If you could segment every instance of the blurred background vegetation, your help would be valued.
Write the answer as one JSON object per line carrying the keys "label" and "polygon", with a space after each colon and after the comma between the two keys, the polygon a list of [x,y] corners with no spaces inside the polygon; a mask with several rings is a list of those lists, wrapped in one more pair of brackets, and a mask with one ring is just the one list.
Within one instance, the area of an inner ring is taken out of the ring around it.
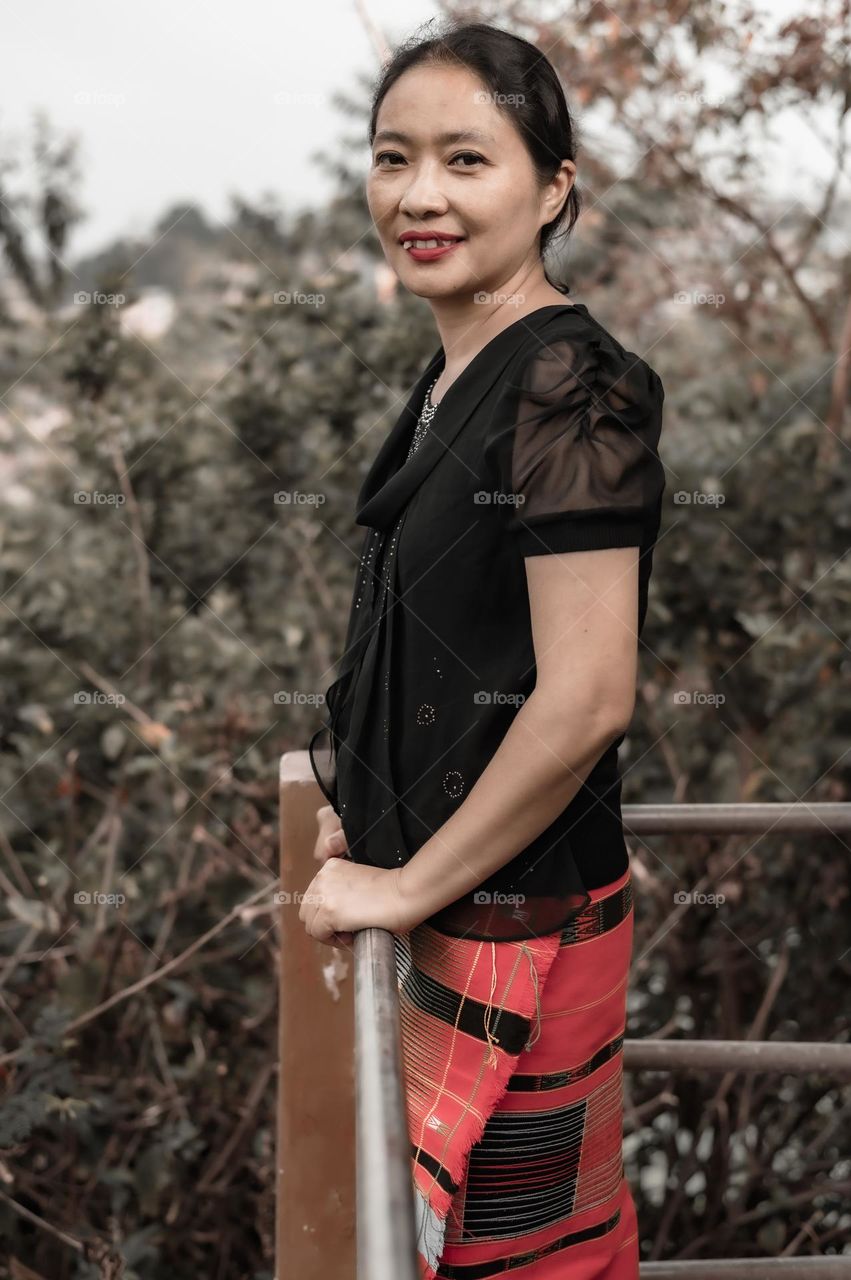
{"label": "blurred background vegetation", "polygon": [[[318,158],[338,182],[329,205],[291,219],[271,195],[261,206],[237,199],[222,223],[191,203],[168,208],[145,240],[122,240],[81,261],[69,253],[82,181],[74,142],[44,118],[34,124],[31,157],[0,144],[0,430],[3,502],[0,554],[0,878],[7,907],[0,923],[0,1229],[3,1278],[272,1278],[276,1009],[277,765],[282,752],[307,746],[340,653],[361,533],[352,520],[359,482],[437,339],[428,306],[393,286],[362,196],[368,85],[352,77],[338,152]],[[516,5],[491,18],[536,41],[558,67],[582,127],[579,179],[586,209],[556,271],[614,335],[658,369],[667,390],[663,450],[669,485],[643,641],[637,712],[622,753],[625,802],[848,800],[851,721],[848,378],[851,332],[848,165],[843,133],[851,100],[847,6],[824,2],[791,23],[737,17],[725,2],[601,5],[583,0],[552,22]],[[816,838],[631,840],[638,916],[628,1035],[848,1041],[849,844],[827,832]],[[851,1247],[850,1091],[826,1078],[645,1076],[627,1077],[626,1154],[647,1258],[825,1253]],[[792,112],[810,128],[826,177],[811,183],[790,155],[786,198],[767,194],[762,166],[781,112]],[[722,905],[678,902],[682,891],[724,895]]]}

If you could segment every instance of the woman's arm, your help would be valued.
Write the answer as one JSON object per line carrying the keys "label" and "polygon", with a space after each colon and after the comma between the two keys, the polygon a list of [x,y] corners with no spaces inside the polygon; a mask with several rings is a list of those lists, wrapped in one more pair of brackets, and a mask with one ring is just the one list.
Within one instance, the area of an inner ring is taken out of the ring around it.
{"label": "woman's arm", "polygon": [[421,921],[469,892],[544,832],[572,800],[602,754],[627,729],[633,713],[637,671],[638,547],[526,556],[526,566],[537,673],[535,689],[515,717],[493,757],[460,807],[396,874],[408,917]]}

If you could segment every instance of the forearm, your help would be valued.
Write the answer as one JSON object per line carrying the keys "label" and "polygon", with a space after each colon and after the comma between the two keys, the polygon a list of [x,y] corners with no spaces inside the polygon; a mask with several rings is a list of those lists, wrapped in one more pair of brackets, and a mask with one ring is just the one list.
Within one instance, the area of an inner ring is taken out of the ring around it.
{"label": "forearm", "polygon": [[605,750],[623,732],[595,705],[577,703],[571,711],[536,690],[518,711],[500,745],[464,802],[400,870],[400,888],[424,919],[470,891],[513,858],[546,829],[570,803]]}

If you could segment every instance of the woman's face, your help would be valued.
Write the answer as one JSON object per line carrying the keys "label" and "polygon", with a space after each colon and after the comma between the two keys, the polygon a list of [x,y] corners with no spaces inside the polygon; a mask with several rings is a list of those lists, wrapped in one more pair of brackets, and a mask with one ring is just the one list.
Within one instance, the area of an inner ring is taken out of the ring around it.
{"label": "woman's face", "polygon": [[[575,166],[567,160],[548,188],[538,187],[529,153],[513,124],[494,104],[488,91],[466,67],[417,66],[405,72],[387,93],[379,110],[366,191],[369,209],[389,264],[409,291],[424,298],[473,295],[477,293],[499,294],[527,280],[539,261],[538,232],[558,214],[574,180]],[[450,250],[413,254],[399,241],[402,234],[415,229],[462,238]]]}

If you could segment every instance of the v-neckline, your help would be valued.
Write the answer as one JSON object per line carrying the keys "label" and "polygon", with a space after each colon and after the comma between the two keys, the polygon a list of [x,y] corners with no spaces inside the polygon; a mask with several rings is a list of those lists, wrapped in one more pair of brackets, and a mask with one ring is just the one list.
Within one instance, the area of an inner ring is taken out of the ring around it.
{"label": "v-neckline", "polygon": [[516,319],[488,340],[455,378],[436,405],[431,427],[412,456],[406,456],[421,410],[426,390],[445,365],[445,353],[442,346],[431,357],[409,393],[395,424],[385,438],[364,478],[357,499],[355,520],[357,524],[388,530],[394,525],[399,514],[452,443],[491,386],[514,359],[518,344],[516,329],[524,324],[531,338],[536,337],[556,313],[575,314],[578,322],[588,324],[591,318],[584,304],[550,304]]}
{"label": "v-neckline", "polygon": [[[439,402],[435,404],[430,395],[430,388],[426,393],[427,400],[435,410],[442,406],[446,397],[471,367],[488,349],[491,345],[516,326],[533,317],[539,316],[546,312],[578,310],[587,313],[587,307],[581,303],[571,304],[548,304],[544,307],[538,308],[516,319],[495,334],[476,352],[444,391]],[[437,375],[438,379],[445,368],[445,354],[442,344],[435,356],[440,359],[440,367]]]}

